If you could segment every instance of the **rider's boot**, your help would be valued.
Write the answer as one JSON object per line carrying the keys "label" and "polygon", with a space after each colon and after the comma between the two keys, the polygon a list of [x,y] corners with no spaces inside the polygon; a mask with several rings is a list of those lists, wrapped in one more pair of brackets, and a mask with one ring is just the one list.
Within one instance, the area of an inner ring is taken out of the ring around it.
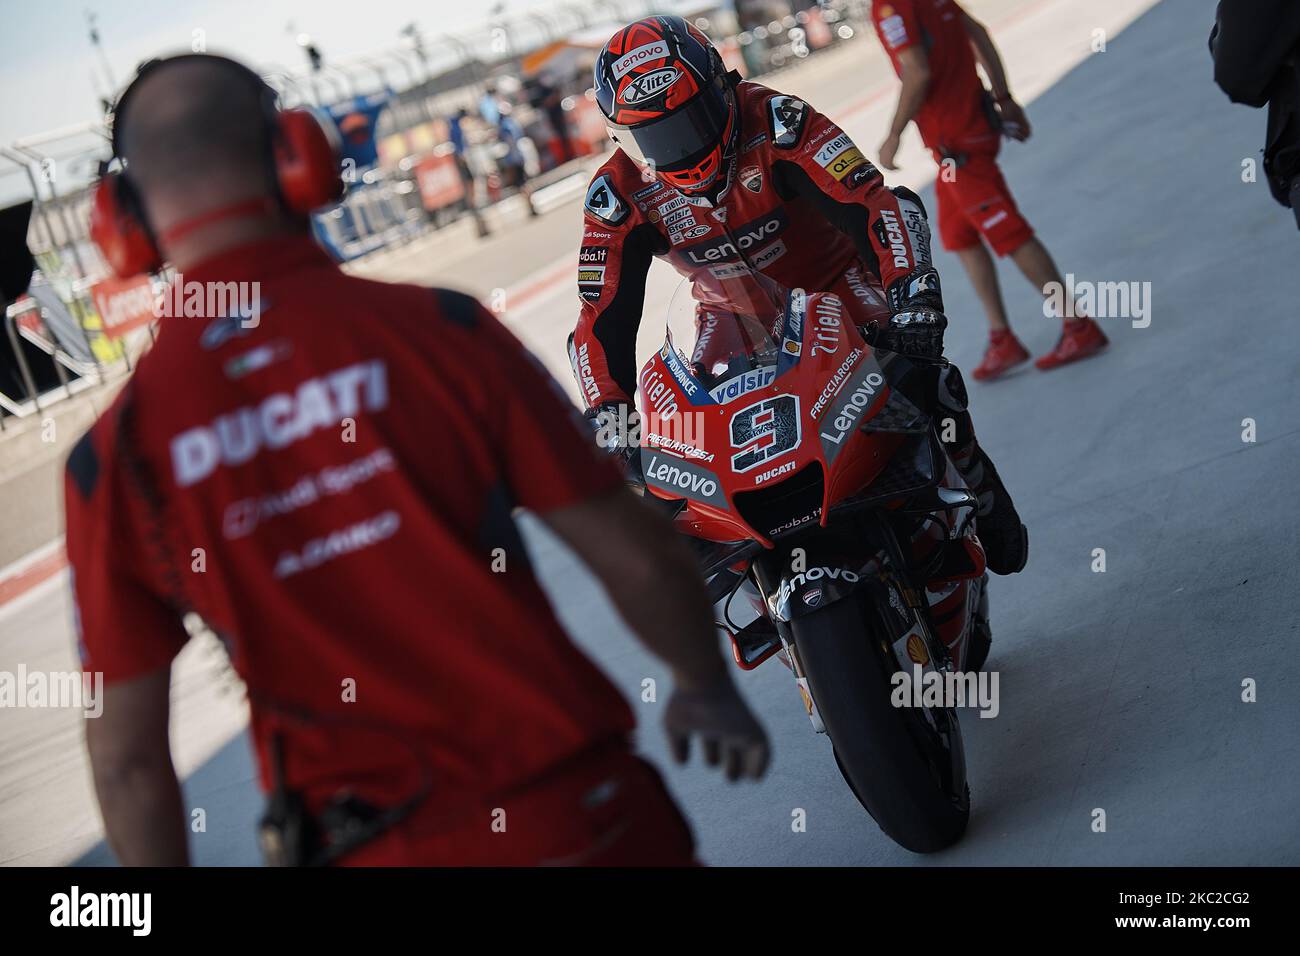
{"label": "rider's boot", "polygon": [[941,406],[952,414],[953,429],[939,427],[940,438],[952,433],[953,440],[944,442],[947,451],[968,485],[979,500],[976,528],[985,552],[989,570],[1002,575],[1017,573],[1025,567],[1028,554],[1028,532],[1021,521],[1012,499],[991,460],[977,442],[967,405],[965,388],[960,373],[955,366],[948,366],[940,380],[939,399]]}

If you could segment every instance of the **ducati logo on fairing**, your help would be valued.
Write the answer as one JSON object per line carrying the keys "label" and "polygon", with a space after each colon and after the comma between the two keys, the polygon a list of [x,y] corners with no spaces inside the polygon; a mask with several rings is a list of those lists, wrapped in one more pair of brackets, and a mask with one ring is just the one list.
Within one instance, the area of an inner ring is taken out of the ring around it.
{"label": "ducati logo on fairing", "polygon": [[[799,587],[809,582],[825,579],[831,581],[839,580],[851,584],[857,583],[860,579],[859,574],[847,569],[824,567],[813,567],[804,572],[797,574],[780,584],[777,599],[777,606],[785,605]],[[821,596],[821,589],[810,589],[809,594],[816,590],[819,596],[814,600],[819,603]]]}

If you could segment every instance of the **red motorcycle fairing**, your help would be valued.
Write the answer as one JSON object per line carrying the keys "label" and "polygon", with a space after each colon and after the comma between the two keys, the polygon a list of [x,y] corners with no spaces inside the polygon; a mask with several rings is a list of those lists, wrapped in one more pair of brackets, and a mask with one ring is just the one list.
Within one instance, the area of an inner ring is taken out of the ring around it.
{"label": "red motorcycle fairing", "polygon": [[[730,316],[738,324],[722,352],[753,345],[752,337],[772,336],[772,365],[751,368],[708,389],[673,345],[672,337],[645,363],[640,380],[642,401],[641,466],[649,493],[682,504],[674,519],[680,532],[715,542],[753,541],[770,550],[776,538],[801,529],[827,525],[835,506],[869,489],[873,497],[915,487],[918,477],[953,492],[967,488],[949,458],[932,442],[924,416],[888,379],[893,353],[874,353],[834,293],[795,294],[773,330],[751,317]],[[921,522],[909,546],[918,566],[933,566],[925,597],[935,617],[935,630],[955,664],[963,663],[972,602],[978,602],[985,561],[978,539],[962,526],[969,515],[937,507],[929,520]],[[830,567],[810,566],[826,580],[796,581],[767,613],[775,620],[785,620],[814,606],[803,597],[810,588],[827,604],[858,585],[859,568],[845,568],[840,580]],[[780,525],[762,521],[763,512],[748,505],[758,492],[781,496],[789,488],[797,489],[782,500]],[[925,667],[930,656],[919,637],[904,634],[899,650]],[[710,361],[709,348],[694,349],[693,366]],[[792,512],[788,504],[798,492],[806,496],[806,507]],[[766,655],[739,663],[754,668]],[[712,347],[727,338],[715,335]],[[944,473],[934,474],[940,460]]]}
{"label": "red motorcycle fairing", "polygon": [[[669,342],[646,363],[639,380],[642,401],[641,464],[648,490],[659,498],[687,501],[675,520],[683,532],[716,541],[754,539],[771,548],[773,535],[816,519],[824,526],[831,507],[870,484],[887,466],[904,436],[861,428],[890,404],[892,393],[877,358],[846,313],[842,301],[833,293],[813,293],[796,297],[781,327],[775,367],[748,370],[709,391]],[[803,477],[822,488],[803,518],[786,527],[764,527],[746,516],[745,496],[782,481],[785,485]]]}

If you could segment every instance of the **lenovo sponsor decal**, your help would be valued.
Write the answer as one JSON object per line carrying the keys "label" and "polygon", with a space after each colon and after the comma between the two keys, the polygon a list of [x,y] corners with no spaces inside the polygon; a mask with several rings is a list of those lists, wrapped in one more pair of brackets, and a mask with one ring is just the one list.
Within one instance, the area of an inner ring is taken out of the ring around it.
{"label": "lenovo sponsor decal", "polygon": [[653,43],[641,46],[614,60],[612,70],[615,78],[621,78],[639,65],[665,58],[670,54],[666,41],[660,40]]}
{"label": "lenovo sponsor decal", "polygon": [[823,440],[835,446],[841,445],[845,438],[864,418],[864,412],[872,404],[884,382],[883,375],[878,371],[871,371],[858,379],[852,389],[840,396],[833,414],[827,422],[828,430],[823,430],[820,434]]}
{"label": "lenovo sponsor decal", "polygon": [[690,264],[703,265],[737,259],[740,253],[782,233],[789,222],[784,209],[778,209],[767,216],[738,227],[734,232],[735,243],[730,236],[723,236],[713,240],[687,247],[682,251]]}
{"label": "lenovo sponsor decal", "polygon": [[859,582],[860,576],[856,573],[848,569],[824,567],[813,567],[790,578],[781,582],[777,598],[778,607],[786,604],[798,588],[810,582],[821,581],[829,582],[840,581],[851,584]]}
{"label": "lenovo sponsor decal", "polygon": [[721,485],[715,474],[690,462],[678,458],[668,462],[658,454],[651,453],[644,471],[647,482],[678,495],[726,508],[726,499],[721,490]]}

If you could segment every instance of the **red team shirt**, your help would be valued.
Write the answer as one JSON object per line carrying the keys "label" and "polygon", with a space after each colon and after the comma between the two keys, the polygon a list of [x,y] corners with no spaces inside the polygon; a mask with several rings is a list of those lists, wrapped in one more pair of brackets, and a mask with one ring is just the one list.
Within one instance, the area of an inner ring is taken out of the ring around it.
{"label": "red team shirt", "polygon": [[872,13],[879,38],[900,76],[898,54],[912,47],[922,45],[927,55],[931,77],[926,99],[914,119],[924,142],[939,162],[950,156],[956,163],[956,176],[940,176],[935,183],[940,238],[946,250],[968,249],[983,240],[999,257],[1012,253],[1034,235],[1032,228],[1022,215],[996,161],[1001,136],[989,118],[986,92],[977,72],[974,52],[958,4],[952,0],[873,0]]}
{"label": "red team shirt", "polygon": [[[549,378],[493,317],[465,295],[347,277],[309,239],[266,242],[222,255],[183,275],[184,282],[258,282],[262,314],[256,328],[242,328],[239,319],[169,318],[125,390],[70,455],[67,480],[67,533],[84,667],[112,684],[167,665],[186,641],[176,608],[192,607],[224,640],[250,692],[253,734],[265,784],[269,735],[285,734],[288,784],[304,788],[316,806],[344,784],[381,807],[410,795],[424,770],[433,776],[434,803],[442,808],[524,782],[567,757],[628,734],[634,719],[620,694],[567,639],[532,574],[510,516],[515,506],[545,513],[614,490],[622,477],[592,444]],[[343,702],[347,680],[355,683],[355,702]]]}
{"label": "red team shirt", "polygon": [[974,55],[958,4],[952,0],[873,0],[872,15],[879,38],[895,69],[899,73],[898,53],[919,45],[927,52],[931,76],[927,97],[915,119],[923,140],[930,149],[958,152],[983,148],[996,149],[998,138],[991,126],[984,107],[984,88],[978,77]]}

